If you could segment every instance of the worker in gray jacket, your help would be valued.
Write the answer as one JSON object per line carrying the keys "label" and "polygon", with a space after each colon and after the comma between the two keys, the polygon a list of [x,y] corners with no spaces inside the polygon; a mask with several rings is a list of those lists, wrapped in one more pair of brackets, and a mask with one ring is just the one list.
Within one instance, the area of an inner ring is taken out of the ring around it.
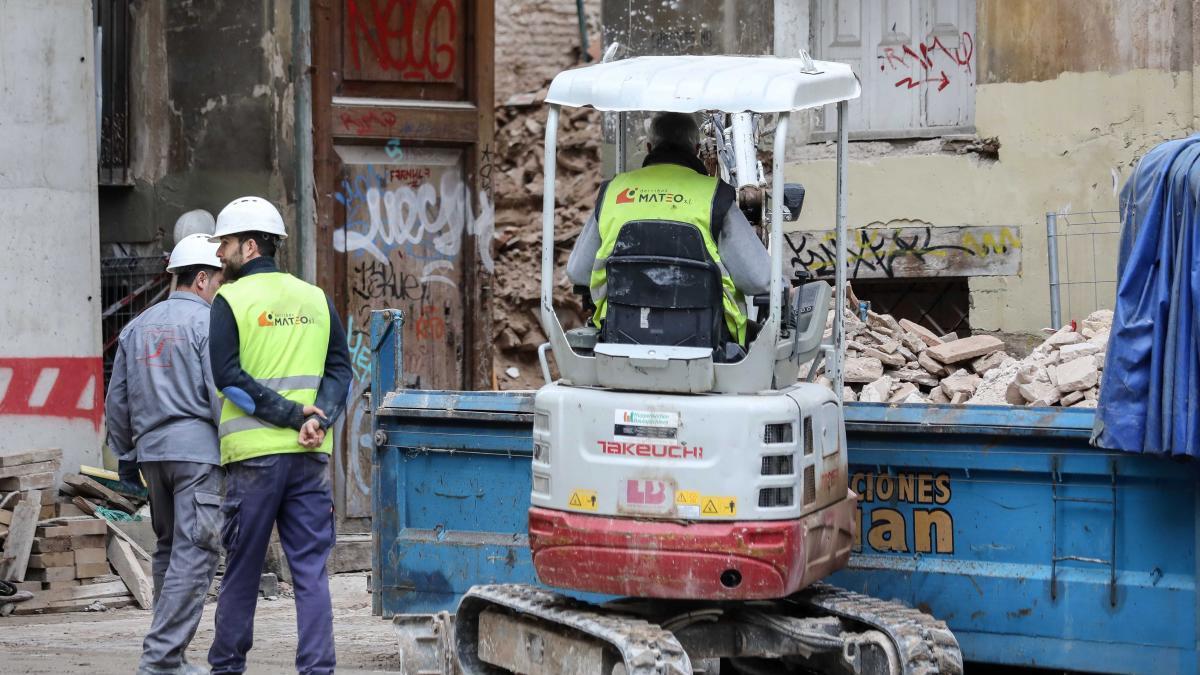
{"label": "worker in gray jacket", "polygon": [[147,675],[208,673],[207,669],[186,663],[185,653],[201,618],[206,595],[214,575],[220,551],[222,518],[220,513],[224,474],[221,467],[217,429],[220,405],[210,369],[208,344],[210,304],[222,280],[216,244],[209,243],[207,233],[186,236],[174,247],[167,269],[175,275],[176,289],[166,300],[144,311],[121,332],[105,404],[109,446],[121,460],[138,462],[149,489],[152,523],[158,542],[153,561],[154,591],[154,614],[150,630],[145,638],[138,673]]}

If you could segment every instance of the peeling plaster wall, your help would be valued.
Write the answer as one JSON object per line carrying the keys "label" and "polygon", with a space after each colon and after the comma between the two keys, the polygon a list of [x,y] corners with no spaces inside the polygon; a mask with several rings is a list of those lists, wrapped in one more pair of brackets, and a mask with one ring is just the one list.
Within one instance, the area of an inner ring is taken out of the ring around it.
{"label": "peeling plaster wall", "polygon": [[[1014,277],[975,277],[971,279],[971,326],[983,330],[1034,331],[1050,324],[1045,213],[1117,209],[1117,192],[1139,157],[1160,142],[1195,132],[1192,66],[1192,15],[1190,2],[980,0],[978,34],[980,78],[976,93],[976,135],[1000,139],[998,160],[944,152],[938,140],[909,143],[851,143],[848,227],[921,221],[937,226],[1019,226],[1022,245],[1021,274]],[[828,229],[834,221],[835,171],[831,144],[796,146],[794,155],[806,158],[789,164],[786,179],[805,183],[809,190],[798,229]],[[1073,274],[1093,279],[1085,268],[1093,258],[1091,239],[1080,237],[1067,243]],[[1115,237],[1098,239],[1099,276],[1115,277]],[[1064,298],[1064,319],[1080,318],[1093,308],[1091,288],[1082,286],[1072,298],[1070,315]],[[1111,290],[1107,299],[1101,296],[1099,306],[1111,307]]]}
{"label": "peeling plaster wall", "polygon": [[90,4],[69,0],[8,0],[0,3],[0,161],[0,246],[7,255],[0,267],[0,317],[4,318],[0,344],[0,455],[53,446],[64,450],[64,470],[75,471],[81,463],[96,465],[100,459],[99,406],[96,398],[100,388],[100,305],[97,225],[97,174],[92,17]]}
{"label": "peeling plaster wall", "polygon": [[150,0],[133,4],[131,63],[131,159],[134,187],[104,187],[100,195],[101,241],[143,245],[144,253],[171,248],[173,223],[181,213],[201,207],[215,214],[231,199],[248,194],[264,196],[283,208],[285,221],[293,223],[294,193],[293,74],[291,70],[291,0],[176,2],[172,0]]}

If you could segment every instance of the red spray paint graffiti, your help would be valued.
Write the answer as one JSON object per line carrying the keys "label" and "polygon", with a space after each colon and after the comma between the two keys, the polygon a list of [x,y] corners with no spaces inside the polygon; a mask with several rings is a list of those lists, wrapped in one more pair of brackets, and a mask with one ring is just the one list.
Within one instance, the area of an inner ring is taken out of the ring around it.
{"label": "red spray paint graffiti", "polygon": [[972,73],[971,62],[974,50],[973,37],[969,32],[962,32],[958,45],[952,48],[946,47],[939,37],[935,37],[931,42],[918,44],[919,55],[911,46],[904,45],[898,54],[894,47],[884,47],[882,55],[878,57],[881,71],[907,69],[911,66],[910,58],[920,65],[926,76],[916,77],[908,76],[896,81],[895,87],[907,86],[908,89],[916,88],[922,83],[936,84],[939,92],[945,89],[950,83],[950,78],[943,68],[934,74],[934,58],[941,54],[952,62],[951,70],[960,69],[966,74]]}
{"label": "red spray paint graffiti", "polygon": [[349,48],[355,70],[361,70],[363,51],[360,41],[365,44],[374,63],[384,71],[398,71],[403,79],[422,81],[447,81],[452,79],[457,59],[457,45],[458,13],[455,4],[449,0],[436,0],[430,4],[416,0],[346,0],[346,24],[348,32]]}
{"label": "red spray paint graffiti", "polygon": [[98,430],[103,414],[103,364],[100,358],[84,357],[62,358],[0,358],[0,416],[20,415],[89,420]]}

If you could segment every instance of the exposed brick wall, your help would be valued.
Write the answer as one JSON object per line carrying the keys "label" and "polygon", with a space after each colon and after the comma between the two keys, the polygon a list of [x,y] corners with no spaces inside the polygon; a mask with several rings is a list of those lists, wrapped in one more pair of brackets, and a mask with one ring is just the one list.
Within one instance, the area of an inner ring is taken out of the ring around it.
{"label": "exposed brick wall", "polygon": [[[496,5],[495,43],[495,100],[501,104],[514,94],[538,89],[559,71],[576,63],[579,47],[579,37],[575,0],[501,0]],[[599,32],[600,0],[585,0],[585,10],[589,18],[588,33],[589,41],[599,44]]]}

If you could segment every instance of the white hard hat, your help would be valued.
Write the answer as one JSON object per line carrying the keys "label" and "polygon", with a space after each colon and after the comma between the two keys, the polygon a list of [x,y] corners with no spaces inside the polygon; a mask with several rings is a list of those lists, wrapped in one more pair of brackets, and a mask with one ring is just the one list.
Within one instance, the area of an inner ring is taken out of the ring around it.
{"label": "white hard hat", "polygon": [[222,209],[216,220],[216,227],[209,241],[218,242],[222,236],[247,232],[262,232],[275,235],[281,238],[287,238],[284,222],[278,210],[273,204],[259,197],[250,196],[235,199]]}
{"label": "white hard hat", "polygon": [[211,213],[201,208],[183,213],[176,221],[174,227],[174,239],[176,243],[183,241],[186,236],[193,234],[203,234],[211,236],[215,228],[215,220]]}
{"label": "white hard hat", "polygon": [[208,234],[196,233],[185,237],[173,248],[167,267],[167,272],[174,272],[179,269],[195,265],[203,265],[219,269],[223,265],[217,255],[219,244],[211,242]]}

